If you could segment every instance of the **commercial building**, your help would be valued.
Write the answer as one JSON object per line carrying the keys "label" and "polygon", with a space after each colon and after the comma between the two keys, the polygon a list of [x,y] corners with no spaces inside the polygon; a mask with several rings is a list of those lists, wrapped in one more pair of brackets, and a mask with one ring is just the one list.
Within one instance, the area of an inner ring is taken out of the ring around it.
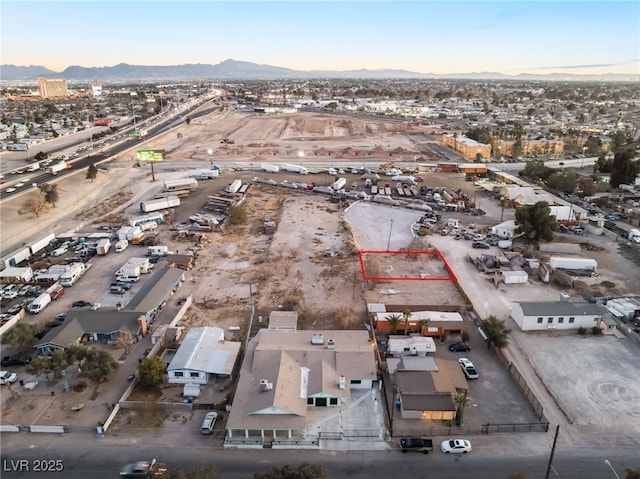
{"label": "commercial building", "polygon": [[534,331],[554,329],[566,330],[583,328],[588,329],[598,327],[605,333],[611,333],[615,328],[616,324],[606,308],[597,304],[585,302],[573,303],[566,301],[555,301],[551,302],[514,302],[512,309],[512,318],[522,331]]}
{"label": "commercial building", "polygon": [[41,77],[38,81],[39,92],[42,99],[51,98],[65,98],[69,96],[66,79],[47,79]]}

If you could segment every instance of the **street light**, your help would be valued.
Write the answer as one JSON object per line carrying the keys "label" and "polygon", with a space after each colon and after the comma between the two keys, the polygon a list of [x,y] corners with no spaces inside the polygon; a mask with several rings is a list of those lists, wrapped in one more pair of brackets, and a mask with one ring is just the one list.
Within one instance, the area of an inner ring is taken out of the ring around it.
{"label": "street light", "polygon": [[393,227],[394,219],[391,219],[390,222],[390,227],[388,240],[387,247],[386,251],[390,251],[390,244],[392,232]]}
{"label": "street light", "polygon": [[214,153],[212,149],[210,148],[206,150],[210,160],[210,169],[213,170],[213,153]]}
{"label": "street light", "polygon": [[609,460],[607,459],[605,459],[604,462],[612,471],[614,474],[616,478],[616,479],[620,479],[620,478],[616,471]]}

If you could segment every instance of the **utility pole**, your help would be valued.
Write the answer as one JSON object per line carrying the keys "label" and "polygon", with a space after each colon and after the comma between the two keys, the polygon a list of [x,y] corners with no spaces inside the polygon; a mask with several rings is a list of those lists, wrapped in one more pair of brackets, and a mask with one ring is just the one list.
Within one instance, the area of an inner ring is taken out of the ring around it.
{"label": "utility pole", "polygon": [[548,465],[545,476],[545,479],[549,479],[551,470],[552,468],[552,463],[556,447],[559,431],[559,425],[557,425],[556,428],[554,439],[549,460]]}

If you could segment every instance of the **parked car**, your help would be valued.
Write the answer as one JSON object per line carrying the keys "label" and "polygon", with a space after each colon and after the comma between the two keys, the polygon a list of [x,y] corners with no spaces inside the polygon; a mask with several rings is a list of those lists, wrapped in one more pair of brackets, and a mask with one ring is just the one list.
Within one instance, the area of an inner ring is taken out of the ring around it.
{"label": "parked car", "polygon": [[0,371],[0,385],[3,385],[9,383],[14,383],[17,379],[17,374],[9,371]]}
{"label": "parked car", "polygon": [[449,345],[448,349],[453,352],[459,352],[464,351],[462,352],[470,351],[471,349],[469,344],[465,342],[458,342],[450,345]]}
{"label": "parked car", "polygon": [[118,285],[111,285],[109,291],[113,294],[124,294],[125,290],[122,286]]}
{"label": "parked car", "polygon": [[21,366],[29,364],[32,360],[31,356],[21,353],[16,354],[4,356],[1,361],[0,365],[4,367],[17,366]]}
{"label": "parked car", "polygon": [[470,441],[462,439],[452,439],[441,442],[441,450],[445,453],[469,453],[472,449]]}
{"label": "parked car", "polygon": [[79,301],[75,301],[72,303],[72,307],[77,308],[89,306],[92,306],[92,303],[84,300],[77,300]]}
{"label": "parked car", "polygon": [[216,411],[211,411],[206,414],[204,419],[201,425],[200,432],[205,435],[209,435],[213,433],[214,428],[218,415]]}
{"label": "parked car", "polygon": [[458,361],[467,379],[477,379],[479,376],[477,372],[473,363],[467,358],[459,358]]}
{"label": "parked car", "polygon": [[119,475],[124,478],[131,479],[159,477],[163,476],[167,469],[167,465],[163,463],[158,463],[155,458],[151,461],[140,461],[128,464],[123,467]]}
{"label": "parked car", "polygon": [[405,438],[401,438],[399,442],[399,446],[403,453],[412,452],[422,452],[423,454],[427,454],[433,450],[433,442],[431,439],[420,437],[407,437]]}
{"label": "parked car", "polygon": [[478,249],[489,249],[492,247],[488,244],[483,242],[478,241],[474,241],[472,244],[472,247]]}
{"label": "parked car", "polygon": [[60,287],[51,293],[51,298],[52,300],[56,300],[61,297],[64,293],[64,287]]}

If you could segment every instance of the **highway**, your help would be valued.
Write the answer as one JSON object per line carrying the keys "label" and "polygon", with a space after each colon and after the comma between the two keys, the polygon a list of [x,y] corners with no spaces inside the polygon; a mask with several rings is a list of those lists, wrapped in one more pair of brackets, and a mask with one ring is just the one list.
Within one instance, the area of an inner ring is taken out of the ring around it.
{"label": "highway", "polygon": [[[186,122],[186,118],[196,119],[214,112],[218,108],[200,104],[196,104],[183,111],[175,112],[168,117],[149,127],[144,129],[145,133],[144,137],[139,139],[130,137],[112,145],[93,149],[98,152],[72,160],[67,161],[71,164],[71,168],[61,171],[54,175],[47,173],[48,167],[42,168],[38,171],[25,173],[19,176],[5,174],[5,183],[0,191],[0,202],[23,194],[40,185],[57,180],[71,174],[76,174],[80,170],[85,172],[91,164],[99,165],[124,152],[134,149],[143,149],[142,144],[146,141],[161,135],[174,128]],[[24,183],[14,191],[9,190],[15,188],[18,183]]]}

